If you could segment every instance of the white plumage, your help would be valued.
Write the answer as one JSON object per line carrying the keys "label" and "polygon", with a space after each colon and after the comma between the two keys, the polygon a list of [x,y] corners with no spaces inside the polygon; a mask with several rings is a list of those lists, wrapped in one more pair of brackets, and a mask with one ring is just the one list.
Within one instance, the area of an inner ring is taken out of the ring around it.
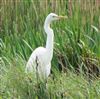
{"label": "white plumage", "polygon": [[36,72],[38,73],[40,77],[47,78],[49,76],[51,67],[51,62],[53,55],[53,49],[54,35],[53,31],[50,27],[50,23],[54,20],[57,20],[61,18],[66,18],[66,17],[55,15],[57,14],[51,13],[46,17],[44,25],[44,29],[47,35],[46,47],[39,47],[34,50],[29,59],[27,63],[25,71],[28,73],[29,72],[33,72],[37,73]]}

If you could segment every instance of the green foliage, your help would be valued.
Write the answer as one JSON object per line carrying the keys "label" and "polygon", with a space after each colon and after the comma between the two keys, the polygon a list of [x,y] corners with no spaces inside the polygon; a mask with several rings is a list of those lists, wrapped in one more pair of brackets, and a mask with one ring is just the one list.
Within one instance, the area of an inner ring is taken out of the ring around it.
{"label": "green foliage", "polygon": [[[79,75],[76,74],[72,71],[68,70],[67,74],[62,72],[63,73],[58,73],[60,72],[56,70],[55,75],[53,74],[51,74],[47,81],[47,84],[45,81],[41,81],[37,82],[36,78],[34,78],[33,74],[29,74],[27,75],[24,70],[25,66],[25,61],[20,57],[16,56],[14,60],[11,62],[11,66],[10,64],[6,64],[10,67],[9,68],[4,74],[2,72],[1,78],[0,86],[1,90],[0,91],[0,95],[2,98],[3,99],[8,99],[12,98],[17,99],[52,99],[59,99],[66,98],[73,99],[82,98],[82,99],[86,98],[90,99],[94,99],[94,97],[98,99],[100,98],[100,82],[99,78],[98,78],[93,81],[88,81],[88,77],[83,74]],[[5,68],[2,68],[2,71],[5,69]]]}
{"label": "green foliage", "polygon": [[[70,3],[66,0],[57,0],[56,5],[52,0],[48,0],[47,3],[40,0],[22,0],[18,2],[12,1],[14,2],[8,2],[1,1],[0,16],[1,20],[0,21],[0,99],[38,99],[67,99],[65,98],[74,99],[83,98],[94,99],[94,98],[99,99],[100,97],[100,70],[99,72],[100,66],[100,7],[95,0],[92,2],[91,0],[85,1],[87,0],[82,0],[79,2],[74,1]],[[54,12],[58,14],[68,16],[68,20],[60,20],[62,21],[52,23],[51,27],[53,28],[55,36],[54,49],[54,56],[52,62],[52,70],[53,74],[49,77],[47,83],[43,81],[38,83],[32,74],[26,75],[24,71],[25,69],[26,62],[34,49],[39,46],[45,46],[46,38],[43,26],[45,18],[49,12]],[[59,72],[58,67],[62,68],[62,72]],[[89,78],[91,74],[93,78]]]}

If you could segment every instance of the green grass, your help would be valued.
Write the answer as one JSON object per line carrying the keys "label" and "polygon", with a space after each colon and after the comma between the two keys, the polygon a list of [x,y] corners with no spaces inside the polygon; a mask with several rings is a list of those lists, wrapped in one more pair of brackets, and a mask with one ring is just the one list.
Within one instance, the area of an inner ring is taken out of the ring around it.
{"label": "green grass", "polygon": [[[38,99],[86,99],[100,99],[100,71],[97,70],[100,69],[100,6],[96,4],[96,0],[93,1],[89,0],[88,4],[86,0],[80,0],[82,2],[74,1],[70,4],[67,0],[57,1],[56,5],[52,8],[50,4],[51,0],[47,2],[46,7],[42,8],[43,1],[37,0],[38,1],[32,0],[20,1],[18,2],[9,2],[1,1],[0,16],[1,20],[0,21],[0,74],[0,99]],[[46,39],[46,35],[44,31],[43,26],[45,18],[50,12],[54,12],[60,15],[67,15],[69,19],[56,22],[52,23],[51,27],[53,28],[55,37],[54,48],[54,56],[52,62],[52,73],[48,79],[47,84],[44,81],[37,83],[37,81],[32,74],[26,75],[25,70],[26,63],[30,55],[35,48],[39,46],[45,46]],[[59,71],[58,67],[62,69],[62,71]]]}
{"label": "green grass", "polygon": [[96,78],[93,80],[89,80],[88,77],[81,73],[80,75],[75,74],[74,71],[72,71],[68,70],[67,73],[58,73],[60,72],[56,70],[56,71],[57,72],[53,71],[54,72],[48,79],[47,84],[44,82],[43,81],[39,83],[39,81],[37,84],[37,80],[33,77],[35,76],[28,74],[30,75],[25,74],[24,67],[25,69],[25,62],[21,57],[17,56],[16,55],[16,59],[13,60],[11,65],[8,63],[9,68],[6,72],[6,68],[5,65],[4,66],[5,68],[2,68],[3,75],[1,75],[1,83],[0,81],[1,87],[1,92],[0,96],[3,97],[0,99],[12,99],[10,98],[19,99],[36,99],[40,97],[42,99],[67,99],[65,98],[74,99],[86,99],[84,98],[91,99],[99,99],[100,97],[100,78]]}

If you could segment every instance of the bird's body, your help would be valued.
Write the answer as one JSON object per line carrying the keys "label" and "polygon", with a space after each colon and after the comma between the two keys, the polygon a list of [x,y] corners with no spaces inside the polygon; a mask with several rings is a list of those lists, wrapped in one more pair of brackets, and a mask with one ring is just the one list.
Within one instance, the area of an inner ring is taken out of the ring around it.
{"label": "bird's body", "polygon": [[47,35],[46,47],[39,47],[34,50],[29,59],[26,66],[26,70],[24,71],[29,72],[33,72],[34,70],[35,74],[37,72],[41,78],[42,77],[47,78],[49,76],[51,68],[51,62],[53,55],[53,49],[54,35],[53,31],[50,27],[50,23],[54,20],[57,20],[63,16],[60,17],[57,15],[53,13],[50,13],[46,18],[44,25],[44,29]]}
{"label": "bird's body", "polygon": [[31,55],[27,63],[26,70],[26,71],[33,72],[34,71],[35,73],[37,69],[38,72],[40,76],[42,74],[43,77],[48,77],[50,73],[51,64],[49,59],[48,58],[48,54],[47,56],[48,52],[46,49],[47,48],[41,47],[39,47],[34,50],[34,51]]}

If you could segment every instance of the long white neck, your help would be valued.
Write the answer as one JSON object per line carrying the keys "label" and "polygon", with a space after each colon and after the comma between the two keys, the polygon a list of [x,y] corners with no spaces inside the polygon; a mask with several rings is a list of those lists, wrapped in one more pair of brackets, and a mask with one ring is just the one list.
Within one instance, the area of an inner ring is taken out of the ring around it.
{"label": "long white neck", "polygon": [[50,27],[50,21],[46,20],[44,24],[44,28],[47,35],[46,48],[48,51],[48,56],[50,59],[51,60],[53,56],[53,49],[54,35],[53,31]]}

